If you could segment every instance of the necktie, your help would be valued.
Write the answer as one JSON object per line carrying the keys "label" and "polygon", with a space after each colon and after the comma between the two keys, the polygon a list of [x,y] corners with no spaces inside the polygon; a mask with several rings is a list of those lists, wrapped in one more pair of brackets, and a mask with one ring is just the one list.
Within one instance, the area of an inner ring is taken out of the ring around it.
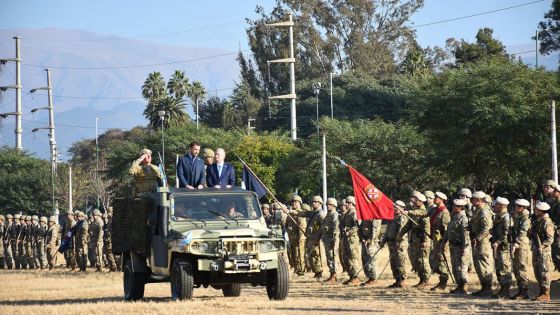
{"label": "necktie", "polygon": [[223,165],[218,165],[218,173],[221,178],[222,166]]}

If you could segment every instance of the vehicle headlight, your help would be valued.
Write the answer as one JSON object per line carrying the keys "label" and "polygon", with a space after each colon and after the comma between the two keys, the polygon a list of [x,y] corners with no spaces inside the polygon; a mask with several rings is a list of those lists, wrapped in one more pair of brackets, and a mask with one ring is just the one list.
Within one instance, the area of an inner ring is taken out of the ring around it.
{"label": "vehicle headlight", "polygon": [[266,240],[268,241],[261,241],[260,244],[260,248],[259,248],[261,252],[266,252],[281,251],[285,249],[285,242],[281,240],[270,241]]}
{"label": "vehicle headlight", "polygon": [[272,250],[273,249],[273,245],[271,241],[263,241],[265,242],[261,242],[261,246],[260,250],[264,252],[268,252]]}
{"label": "vehicle headlight", "polygon": [[217,243],[215,242],[194,241],[193,241],[188,247],[188,251],[193,252],[191,253],[206,254],[215,254],[217,249]]}

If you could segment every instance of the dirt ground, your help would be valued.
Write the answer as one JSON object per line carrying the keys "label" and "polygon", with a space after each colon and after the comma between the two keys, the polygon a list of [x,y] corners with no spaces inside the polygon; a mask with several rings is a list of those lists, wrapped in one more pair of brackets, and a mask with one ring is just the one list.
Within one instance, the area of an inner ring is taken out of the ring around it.
{"label": "dirt ground", "polygon": [[[328,285],[315,281],[310,274],[299,277],[292,274],[289,297],[284,301],[269,301],[264,287],[245,286],[240,297],[234,298],[224,298],[222,292],[209,288],[195,289],[193,301],[173,302],[170,298],[170,288],[169,283],[147,284],[145,294],[145,300],[138,302],[124,302],[122,298],[122,273],[97,273],[90,271],[85,274],[71,273],[60,267],[53,272],[39,271],[0,270],[0,314],[124,314],[174,314],[197,313],[215,314],[224,312],[242,314],[360,314],[372,312],[402,314],[428,314],[432,313],[447,314],[502,313],[530,314],[543,313],[560,313],[560,282],[553,282],[552,287],[552,301],[548,303],[487,299],[477,298],[470,296],[456,296],[444,293],[434,293],[427,290],[418,290],[410,287],[402,289],[386,289],[393,281],[389,265],[376,285],[369,288],[346,286],[339,283],[347,279],[346,273],[342,275],[338,285]],[[386,265],[388,254],[385,247],[380,253],[378,263],[380,271]],[[479,288],[474,272],[470,277],[469,292]],[[407,282],[408,286],[418,283],[417,278],[411,273]],[[532,297],[536,294],[537,287],[532,277],[531,290]],[[552,272],[553,279],[559,279],[560,273]],[[431,283],[436,284],[438,279],[435,275],[431,277]],[[323,277],[329,276],[326,269]],[[516,288],[512,288],[512,293],[516,292]]]}

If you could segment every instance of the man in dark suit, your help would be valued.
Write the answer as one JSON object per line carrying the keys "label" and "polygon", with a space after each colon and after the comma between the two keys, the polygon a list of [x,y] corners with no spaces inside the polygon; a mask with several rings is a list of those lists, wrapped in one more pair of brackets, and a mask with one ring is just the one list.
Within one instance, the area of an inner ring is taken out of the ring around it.
{"label": "man in dark suit", "polygon": [[205,182],[205,175],[204,162],[198,155],[200,151],[200,143],[194,141],[189,144],[189,153],[180,158],[177,165],[177,174],[179,181],[179,187],[191,189],[196,189],[194,188],[203,189]]}
{"label": "man in dark suit", "polygon": [[224,162],[226,154],[224,149],[218,148],[215,153],[214,163],[207,167],[206,177],[207,185],[208,187],[223,188],[232,188],[235,184],[235,172],[234,167],[230,164]]}

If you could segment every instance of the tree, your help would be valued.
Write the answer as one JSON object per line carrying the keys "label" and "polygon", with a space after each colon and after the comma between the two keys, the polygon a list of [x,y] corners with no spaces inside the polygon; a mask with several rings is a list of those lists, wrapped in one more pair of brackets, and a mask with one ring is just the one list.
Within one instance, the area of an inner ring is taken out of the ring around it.
{"label": "tree", "polygon": [[172,97],[173,96],[166,96],[150,102],[143,113],[145,117],[149,122],[148,126],[153,129],[158,129],[161,125],[161,120],[159,115],[159,111],[165,111],[165,118],[163,122],[165,128],[172,126],[177,126],[189,121],[191,120],[184,108],[185,108],[185,104],[184,100]]}
{"label": "tree", "polygon": [[194,81],[190,87],[189,89],[189,93],[188,94],[192,101],[193,105],[193,109],[195,113],[195,115],[198,115],[198,111],[197,106],[198,106],[200,101],[201,101],[205,98],[207,93],[206,90],[200,81]]}
{"label": "tree", "polygon": [[540,52],[544,54],[548,54],[554,51],[560,50],[560,0],[553,0],[552,4],[552,8],[545,15],[545,21],[540,21],[539,26],[538,37],[540,41]]}
{"label": "tree", "polygon": [[185,75],[184,71],[175,70],[174,74],[172,76],[167,83],[167,87],[168,93],[177,99],[181,99],[185,96],[187,96],[190,89],[190,86],[188,78]]}
{"label": "tree", "polygon": [[474,62],[492,56],[500,56],[505,58],[509,58],[509,56],[506,52],[505,47],[501,42],[493,37],[493,30],[489,28],[482,28],[477,32],[476,39],[476,43],[469,43],[464,40],[458,41],[452,38],[447,40],[447,46],[450,48],[454,55],[456,60],[456,64],[462,64],[470,62]]}
{"label": "tree", "polygon": [[199,110],[200,122],[204,123],[213,128],[223,128],[223,120],[224,106],[225,100],[220,99],[218,96],[213,96],[199,106]]}
{"label": "tree", "polygon": [[165,82],[163,78],[159,72],[154,71],[148,75],[148,78],[144,82],[142,86],[142,93],[143,97],[149,101],[149,102],[156,99],[163,97],[166,93],[165,88]]}

